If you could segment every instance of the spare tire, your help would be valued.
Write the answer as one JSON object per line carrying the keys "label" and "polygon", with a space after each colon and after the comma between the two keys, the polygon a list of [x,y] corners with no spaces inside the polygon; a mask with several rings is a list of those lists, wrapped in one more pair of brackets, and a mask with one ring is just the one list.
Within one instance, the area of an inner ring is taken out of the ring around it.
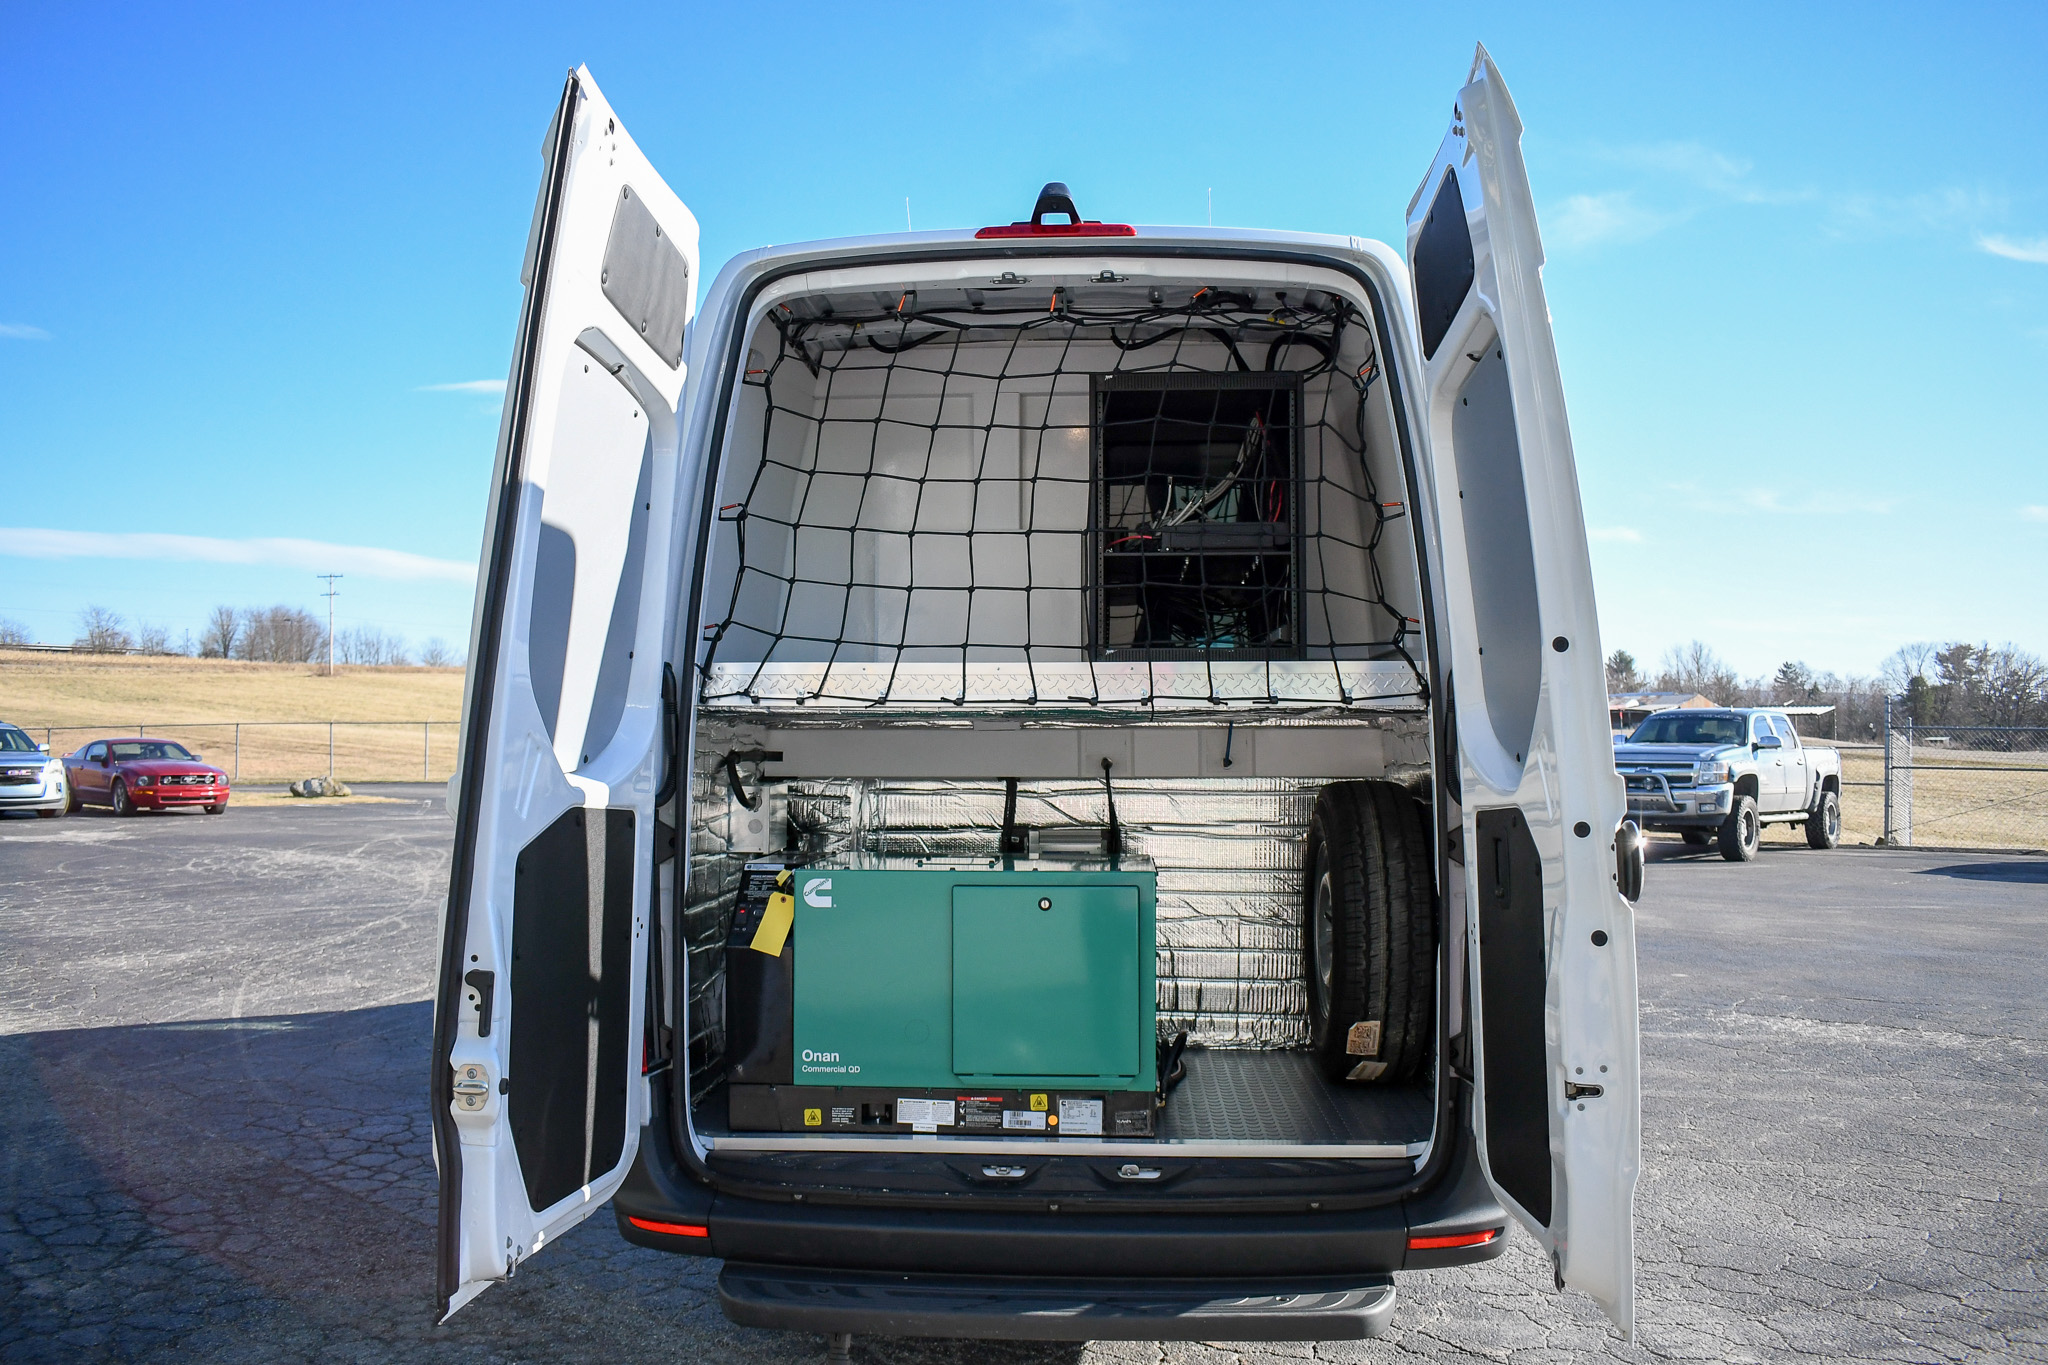
{"label": "spare tire", "polygon": [[1384,781],[1352,781],[1324,786],[1315,803],[1306,850],[1301,922],[1312,1048],[1322,1073],[1332,1078],[1400,1085],[1413,1079],[1431,1054],[1434,1032],[1436,920],[1432,850],[1427,807],[1409,789]]}

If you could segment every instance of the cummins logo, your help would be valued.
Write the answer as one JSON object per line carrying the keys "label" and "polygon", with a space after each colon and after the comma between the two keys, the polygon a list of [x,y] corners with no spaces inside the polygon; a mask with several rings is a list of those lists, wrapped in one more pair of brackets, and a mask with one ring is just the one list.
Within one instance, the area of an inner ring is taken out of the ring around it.
{"label": "cummins logo", "polygon": [[833,884],[832,879],[828,878],[809,880],[804,889],[804,899],[806,904],[813,908],[830,908],[834,905],[830,894]]}

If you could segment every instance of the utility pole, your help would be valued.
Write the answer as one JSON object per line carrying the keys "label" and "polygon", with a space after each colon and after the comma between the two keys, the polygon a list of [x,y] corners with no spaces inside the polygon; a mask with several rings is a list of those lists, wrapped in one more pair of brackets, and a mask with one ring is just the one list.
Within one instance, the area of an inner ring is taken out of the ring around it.
{"label": "utility pole", "polygon": [[333,621],[334,599],[338,594],[335,582],[346,575],[334,573],[314,576],[327,581],[328,590],[322,594],[328,601],[328,629],[327,634],[328,656],[328,676],[334,676],[334,625]]}

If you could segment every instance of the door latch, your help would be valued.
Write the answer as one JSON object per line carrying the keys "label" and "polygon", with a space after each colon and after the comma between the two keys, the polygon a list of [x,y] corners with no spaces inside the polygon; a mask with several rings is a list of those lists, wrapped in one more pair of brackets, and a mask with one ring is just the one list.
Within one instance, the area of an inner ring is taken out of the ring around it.
{"label": "door latch", "polygon": [[1587,1098],[1598,1098],[1604,1094],[1604,1088],[1598,1085],[1589,1085],[1567,1082],[1565,1088],[1566,1099],[1572,1101]]}
{"label": "door latch", "polygon": [[457,1066],[453,1089],[456,1107],[465,1112],[476,1112],[482,1110],[488,1102],[491,1090],[489,1073],[485,1067],[476,1063],[466,1063]]}

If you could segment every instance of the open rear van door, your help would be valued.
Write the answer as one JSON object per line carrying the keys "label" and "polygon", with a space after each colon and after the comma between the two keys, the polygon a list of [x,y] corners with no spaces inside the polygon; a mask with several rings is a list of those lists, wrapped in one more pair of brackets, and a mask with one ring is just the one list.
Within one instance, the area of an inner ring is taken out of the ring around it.
{"label": "open rear van door", "polygon": [[1593,1297],[1625,1332],[1632,1331],[1632,1195],[1639,1162],[1638,1017],[1631,911],[1618,886],[1616,849],[1626,800],[1612,757],[1592,581],[1564,399],[1540,271],[1544,260],[1520,145],[1522,125],[1495,65],[1482,47],[1454,106],[1452,126],[1409,210],[1407,242],[1423,356],[1429,444],[1439,524],[1459,771],[1450,785],[1463,806],[1458,856],[1463,864],[1482,1156],[1495,1192],[1552,1256],[1560,1279]]}
{"label": "open rear van door", "polygon": [[440,1191],[437,1290],[448,1314],[604,1203],[630,1169],[647,1106],[641,1059],[650,913],[655,898],[655,796],[664,780],[663,669],[673,627],[678,408],[684,386],[683,347],[697,265],[697,223],[633,144],[584,68],[571,73],[545,144],[545,169],[523,270],[526,292],[507,389],[471,639],[460,765],[450,789],[457,827],[437,993],[432,1092]]}

